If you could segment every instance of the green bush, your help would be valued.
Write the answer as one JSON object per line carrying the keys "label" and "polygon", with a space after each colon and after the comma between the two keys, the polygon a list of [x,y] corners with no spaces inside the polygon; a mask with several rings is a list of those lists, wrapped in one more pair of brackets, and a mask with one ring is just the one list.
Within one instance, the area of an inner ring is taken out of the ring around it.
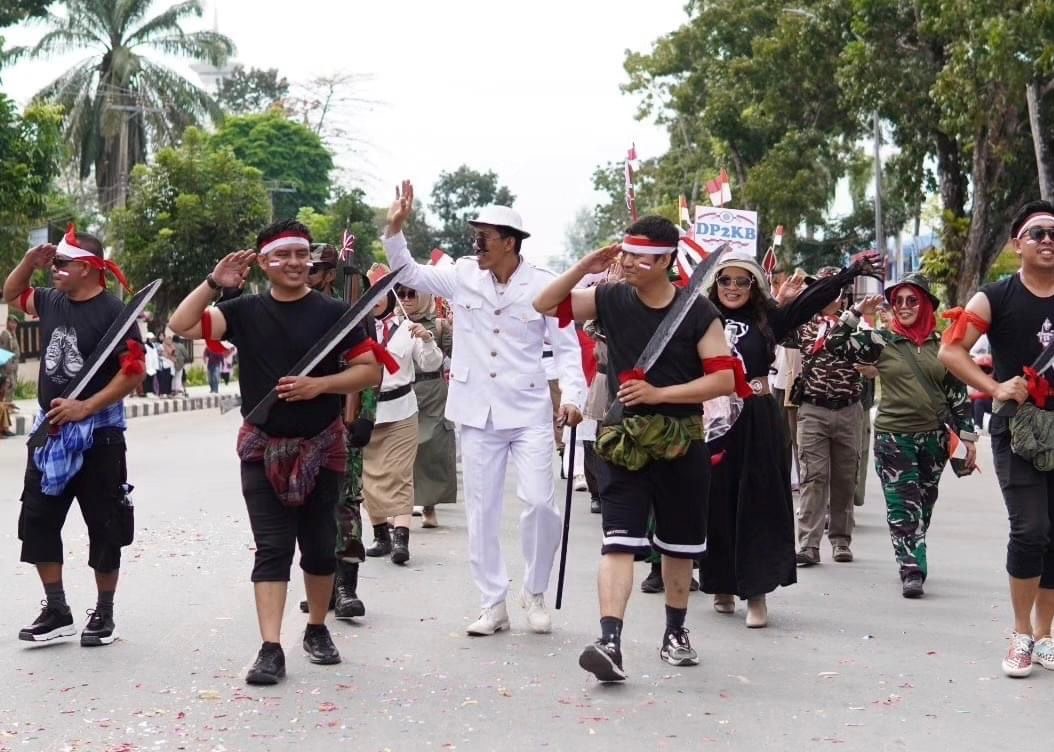
{"label": "green bush", "polygon": [[15,400],[22,400],[35,399],[37,396],[37,385],[35,381],[29,381],[17,380],[13,396]]}
{"label": "green bush", "polygon": [[186,371],[186,384],[188,387],[193,386],[202,386],[207,385],[207,375],[204,366],[200,365],[193,365]]}

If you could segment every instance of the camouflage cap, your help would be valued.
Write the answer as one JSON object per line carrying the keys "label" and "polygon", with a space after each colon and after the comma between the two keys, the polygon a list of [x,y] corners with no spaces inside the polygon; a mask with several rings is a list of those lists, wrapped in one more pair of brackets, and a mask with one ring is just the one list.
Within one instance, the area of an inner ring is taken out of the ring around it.
{"label": "camouflage cap", "polygon": [[312,246],[311,251],[311,259],[312,263],[324,263],[331,264],[335,267],[338,260],[338,253],[333,245],[321,243],[317,243]]}

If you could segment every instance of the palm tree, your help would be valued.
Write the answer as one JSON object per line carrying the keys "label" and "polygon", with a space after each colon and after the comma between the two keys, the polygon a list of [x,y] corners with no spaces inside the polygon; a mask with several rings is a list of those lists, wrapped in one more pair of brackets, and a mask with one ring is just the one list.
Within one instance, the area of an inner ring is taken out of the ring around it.
{"label": "palm tree", "polygon": [[80,176],[86,179],[94,166],[100,208],[105,212],[124,203],[128,173],[133,165],[146,161],[147,145],[162,146],[176,141],[188,125],[198,123],[205,116],[219,117],[219,107],[205,91],[170,69],[143,55],[145,51],[180,56],[217,66],[223,65],[235,50],[231,39],[214,31],[184,32],[180,22],[203,14],[200,0],[185,0],[146,20],[153,0],[67,0],[65,17],[49,13],[44,20],[51,28],[34,46],[9,51],[10,57],[32,59],[79,50],[88,50],[93,53],[39,91],[34,99],[63,105],[66,113],[66,139],[79,162]]}

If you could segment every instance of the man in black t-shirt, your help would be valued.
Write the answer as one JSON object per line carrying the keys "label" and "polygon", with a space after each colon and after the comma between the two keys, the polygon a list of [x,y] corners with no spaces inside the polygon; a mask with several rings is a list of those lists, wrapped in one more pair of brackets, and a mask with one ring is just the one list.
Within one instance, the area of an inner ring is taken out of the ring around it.
{"label": "man in black t-shirt", "polygon": [[[71,228],[58,247],[46,244],[32,248],[6,279],[3,295],[8,304],[40,319],[41,339],[45,344],[38,377],[39,422],[46,419],[53,425],[52,433],[44,447],[31,451],[27,464],[18,529],[22,543],[21,560],[35,565],[45,590],[46,602],[35,622],[19,631],[20,640],[43,642],[77,634],[63,588],[63,547],[61,533],[72,499],[77,498],[89,535],[89,566],[94,570],[99,600],[80,636],[82,646],[110,645],[116,638],[113,610],[123,539],[117,533],[126,492],[126,481],[123,397],[133,393],[145,376],[144,352],[137,326],[133,325],[76,400],[59,396],[78,376],[123,308],[121,301],[106,291],[104,273],[109,270],[127,287],[119,267],[104,259],[99,239]],[[54,288],[34,288],[29,285],[34,271],[51,268]]]}
{"label": "man in black t-shirt", "polygon": [[[308,284],[311,236],[307,228],[293,219],[274,223],[259,233],[255,251],[240,251],[227,255],[195,290],[179,305],[168,325],[184,337],[231,341],[239,351],[243,417],[275,387],[280,397],[263,426],[243,425],[238,439],[242,486],[256,545],[252,578],[263,645],[246,678],[250,684],[274,684],[285,676],[285,657],[279,640],[293,554],[299,542],[309,615],[302,645],[313,663],[336,664],[341,659],[325,625],[336,566],[334,543],[337,534],[335,511],[347,458],[341,397],[380,382],[380,369],[360,326],[306,377],[287,376],[296,362],[317,343],[348,308],[345,304],[311,289]],[[210,306],[223,288],[239,288],[256,264],[262,269],[271,285],[260,295],[244,295]]]}
{"label": "man in black t-shirt", "polygon": [[[700,295],[653,367],[646,374],[635,371],[635,363],[675,300],[688,292],[673,287],[667,275],[679,242],[678,228],[662,217],[648,216],[631,225],[623,242],[591,253],[553,283],[534,302],[538,312],[560,316],[560,322],[596,320],[607,335],[610,397],[625,406],[622,423],[601,429],[595,449],[607,464],[600,490],[604,537],[598,582],[601,616],[601,637],[583,650],[578,663],[604,682],[625,680],[620,643],[624,614],[633,583],[633,556],[649,552],[648,515],[654,509],[655,533],[650,543],[663,557],[667,626],[660,650],[660,658],[675,667],[699,663],[684,626],[693,562],[704,550],[711,462],[702,431],[702,402],[731,393],[735,386],[734,367],[718,311]],[[601,284],[593,288],[573,289],[586,274],[603,273],[617,257],[623,267],[625,284]]]}
{"label": "man in black t-shirt", "polygon": [[[988,285],[975,294],[945,336],[939,357],[948,370],[972,387],[993,396],[994,402],[1023,404],[1029,402],[1039,409],[1054,410],[1054,398],[1048,395],[1050,374],[1030,372],[1033,362],[1054,338],[1054,205],[1044,200],[1026,204],[1011,223],[1011,243],[1021,261],[1020,272],[1001,282]],[[990,427],[995,468],[1009,516],[1010,530],[1006,561],[1014,619],[1014,632],[1001,668],[1008,677],[1029,676],[1035,663],[1054,670],[1054,641],[1051,637],[1054,603],[1054,473],[1041,471],[1011,448],[1011,419],[993,414]],[[995,375],[990,375],[970,356],[970,349],[985,332],[990,340]]]}

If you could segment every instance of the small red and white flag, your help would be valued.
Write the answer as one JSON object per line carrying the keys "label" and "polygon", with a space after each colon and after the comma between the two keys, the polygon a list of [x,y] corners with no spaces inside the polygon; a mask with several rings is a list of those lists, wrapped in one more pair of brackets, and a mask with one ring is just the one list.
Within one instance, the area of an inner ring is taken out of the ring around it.
{"label": "small red and white flag", "polygon": [[773,245],[777,247],[782,246],[783,240],[784,230],[783,225],[778,225],[774,231],[773,240]]}
{"label": "small red and white flag", "polygon": [[955,431],[948,429],[949,447],[949,457],[952,459],[958,459],[963,460],[967,458],[968,454],[967,448]]}
{"label": "small red and white flag", "polygon": [[631,146],[627,153],[627,158],[625,164],[625,199],[628,212],[629,211],[632,221],[636,221],[638,218],[634,184],[634,171],[638,161],[635,144],[631,144]]}
{"label": "small red and white flag", "polygon": [[354,256],[356,249],[356,242],[357,238],[346,229],[344,229],[342,237],[342,246],[339,254],[339,258],[342,263],[347,263],[350,258]]}
{"label": "small red and white flag", "polygon": [[679,220],[682,225],[692,226],[688,203],[685,196],[681,195],[679,198]]}
{"label": "small red and white flag", "polygon": [[694,269],[710,254],[689,235],[684,235],[679,240],[676,256],[677,269],[682,284],[687,285]]}
{"label": "small red and white flag", "polygon": [[440,267],[454,264],[453,258],[451,257],[440,248],[436,248],[431,253],[429,265]]}
{"label": "small red and white flag", "polygon": [[769,278],[770,283],[771,283],[773,275],[778,265],[778,259],[773,246],[767,250],[762,262],[763,268]]}
{"label": "small red and white flag", "polygon": [[720,180],[719,178],[707,182],[706,187],[709,199],[712,205],[716,207],[722,206],[722,190]]}
{"label": "small red and white flag", "polygon": [[729,176],[726,170],[722,169],[720,174],[721,194],[721,206],[730,203],[732,199]]}
{"label": "small red and white flag", "polygon": [[639,161],[635,147],[635,143],[632,143],[630,148],[627,154],[627,161],[635,171],[639,166]]}

